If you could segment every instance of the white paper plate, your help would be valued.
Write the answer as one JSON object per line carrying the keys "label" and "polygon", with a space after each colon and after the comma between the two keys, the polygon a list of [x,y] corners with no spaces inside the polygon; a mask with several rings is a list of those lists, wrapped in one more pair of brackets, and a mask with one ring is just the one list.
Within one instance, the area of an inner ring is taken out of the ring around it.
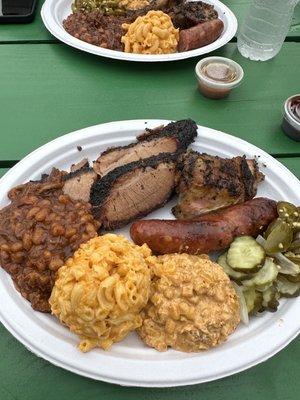
{"label": "white paper plate", "polygon": [[223,46],[233,38],[237,30],[237,21],[235,16],[230,9],[218,0],[208,0],[207,3],[214,5],[219,15],[219,18],[223,20],[224,24],[224,30],[220,37],[213,43],[204,47],[190,51],[164,55],[149,55],[133,54],[112,50],[106,49],[93,45],[89,44],[74,37],[67,33],[63,27],[62,22],[71,12],[71,5],[74,0],[46,0],[41,11],[41,17],[46,27],[56,38],[73,47],[89,53],[109,58],[131,61],[146,62],[151,62],[172,61],[184,59],[202,55],[209,53]]}
{"label": "white paper plate", "polygon": [[[77,338],[64,327],[52,316],[33,311],[27,301],[23,299],[15,289],[9,276],[1,268],[0,275],[0,320],[11,333],[31,351],[56,365],[81,375],[122,385],[160,387],[194,384],[213,380],[236,373],[262,362],[276,353],[284,347],[300,332],[300,298],[281,301],[279,310],[275,313],[265,313],[261,318],[252,318],[249,326],[240,326],[225,344],[205,352],[188,354],[171,350],[161,353],[144,345],[134,332],[123,341],[114,345],[107,353],[97,348],[84,355],[76,349]],[[83,129],[61,137],[43,146],[27,156],[9,171],[0,181],[1,185],[0,208],[9,203],[6,194],[11,187],[32,179],[38,179],[42,173],[49,172],[53,166],[67,169],[70,165],[86,156],[93,161],[100,152],[110,146],[128,144],[146,127],[153,127],[170,122],[163,120],[134,120],[104,124]],[[258,155],[261,168],[266,175],[265,181],[260,185],[258,194],[279,200],[284,199],[300,205],[300,183],[297,178],[275,159],[253,145],[227,134],[199,126],[197,139],[192,148],[201,152],[227,157],[245,154],[251,158]],[[156,211],[147,217],[171,218],[170,203],[162,209]],[[128,235],[128,229],[118,231]],[[82,146],[83,150],[79,152],[76,146]]]}

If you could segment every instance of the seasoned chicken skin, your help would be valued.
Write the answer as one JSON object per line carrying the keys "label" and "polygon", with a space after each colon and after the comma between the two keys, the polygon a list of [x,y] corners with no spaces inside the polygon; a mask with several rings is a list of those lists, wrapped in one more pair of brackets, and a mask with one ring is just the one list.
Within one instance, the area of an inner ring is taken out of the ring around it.
{"label": "seasoned chicken skin", "polygon": [[264,179],[264,175],[259,171],[256,160],[250,160],[240,156],[231,159],[227,159],[200,153],[193,151],[189,151],[182,155],[179,161],[179,172],[177,178],[177,191],[179,195],[179,199],[178,203],[172,210],[177,219],[190,218],[232,205],[244,202],[252,198],[256,195],[258,183]]}

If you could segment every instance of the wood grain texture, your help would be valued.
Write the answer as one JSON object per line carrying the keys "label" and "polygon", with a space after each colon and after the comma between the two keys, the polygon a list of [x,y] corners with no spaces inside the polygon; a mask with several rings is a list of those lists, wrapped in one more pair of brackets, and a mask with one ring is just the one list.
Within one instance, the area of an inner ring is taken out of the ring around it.
{"label": "wood grain texture", "polygon": [[198,92],[193,70],[198,59],[162,64],[129,63],[105,59],[77,51],[66,46],[57,44],[37,45],[8,45],[0,46],[0,106],[1,133],[0,160],[20,159],[29,152],[43,144],[65,133],[88,126],[110,121],[140,118],[162,118],[174,120],[189,117],[195,119],[199,124],[223,131],[247,140],[271,153],[300,153],[300,142],[295,142],[285,136],[280,129],[282,105],[285,99],[299,90],[296,83],[299,79],[300,53],[298,43],[286,43],[280,55],[270,62],[258,63],[245,59],[237,53],[236,44],[232,43],[215,53],[238,61],[245,69],[245,78],[243,84],[232,92],[228,98],[223,100],[211,100],[205,98]]}
{"label": "wood grain texture", "polygon": [[[43,41],[57,41],[47,30],[44,26],[40,14],[40,10],[44,0],[39,0],[38,7],[35,19],[31,24],[26,24],[18,25],[14,24],[10,25],[1,25],[0,32],[0,43],[11,42],[25,42],[32,41],[36,42]],[[252,0],[223,0],[223,3],[227,5],[235,14],[240,24],[245,16],[249,5]],[[300,5],[298,5],[295,10],[293,21],[288,37],[296,40],[300,38]]]}

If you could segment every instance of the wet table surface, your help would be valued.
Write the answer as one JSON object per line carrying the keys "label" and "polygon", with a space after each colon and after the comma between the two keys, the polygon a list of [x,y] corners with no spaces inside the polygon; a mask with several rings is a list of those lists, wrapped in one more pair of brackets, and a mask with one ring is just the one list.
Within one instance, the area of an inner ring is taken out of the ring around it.
{"label": "wet table surface", "polygon": [[[217,101],[205,99],[197,91],[193,70],[197,59],[161,64],[140,64],[109,60],[80,52],[59,42],[47,32],[42,23],[38,12],[34,22],[27,25],[0,25],[0,118],[1,122],[0,171],[1,176],[19,160],[34,149],[49,141],[66,133],[91,125],[117,120],[155,118],[173,119],[192,118],[199,124],[232,134],[258,146],[274,156],[300,178],[300,143],[292,141],[283,134],[280,127],[282,103],[287,97],[300,91],[300,4],[296,8],[292,26],[281,52],[276,58],[264,63],[252,62],[240,56],[236,47],[235,39],[214,54],[232,58],[241,64],[244,69],[246,78],[243,84],[225,100]],[[0,400],[69,399],[73,400],[88,399],[116,400],[125,399],[153,400],[164,399],[248,400],[253,399],[295,400],[299,398],[300,388],[300,339],[296,339],[272,359],[239,374],[210,383],[187,387],[163,389],[126,388],[84,378],[58,368],[35,356],[13,338],[4,327],[0,326]],[[250,0],[223,0],[235,13],[240,22],[244,16]]]}

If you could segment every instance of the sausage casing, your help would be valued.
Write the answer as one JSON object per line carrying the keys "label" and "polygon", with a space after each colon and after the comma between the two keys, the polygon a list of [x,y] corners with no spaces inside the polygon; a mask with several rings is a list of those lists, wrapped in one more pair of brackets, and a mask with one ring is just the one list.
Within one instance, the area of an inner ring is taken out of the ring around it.
{"label": "sausage casing", "polygon": [[185,252],[191,254],[196,254],[207,253],[227,248],[231,243],[235,237],[243,235],[256,236],[266,228],[277,216],[276,202],[266,198],[255,198],[244,203],[228,207],[222,210],[188,220],[143,220],[133,223],[130,230],[131,237],[136,244],[141,245],[145,243],[150,247],[153,252],[157,254],[180,253]]}
{"label": "sausage casing", "polygon": [[224,28],[223,20],[218,19],[213,20],[204,22],[197,25],[188,29],[180,30],[179,37],[178,47],[177,48],[178,52],[182,52],[187,51],[205,46],[215,41],[221,34]]}

